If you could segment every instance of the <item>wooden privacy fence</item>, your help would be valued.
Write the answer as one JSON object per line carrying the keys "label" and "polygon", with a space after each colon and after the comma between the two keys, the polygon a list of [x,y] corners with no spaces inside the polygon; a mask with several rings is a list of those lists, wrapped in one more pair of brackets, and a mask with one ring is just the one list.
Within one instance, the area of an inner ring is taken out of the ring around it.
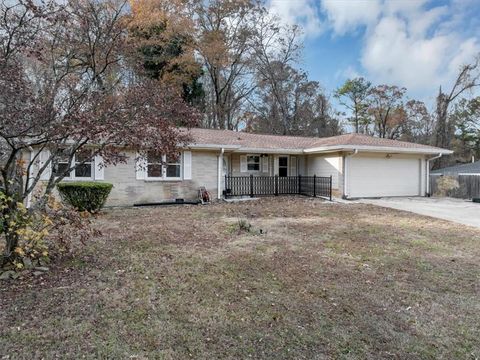
{"label": "wooden privacy fence", "polygon": [[225,175],[225,189],[224,194],[226,197],[237,196],[248,196],[252,197],[261,196],[272,196],[296,194],[314,197],[328,197],[331,201],[332,195],[332,177],[304,176],[289,176],[285,177],[273,176],[233,176]]}
{"label": "wooden privacy fence", "polygon": [[459,187],[454,189],[446,190],[446,196],[451,197],[467,199],[480,198],[480,175],[430,175],[430,193],[433,195],[439,195],[440,193],[437,180],[438,180],[445,176],[452,177],[458,181]]}

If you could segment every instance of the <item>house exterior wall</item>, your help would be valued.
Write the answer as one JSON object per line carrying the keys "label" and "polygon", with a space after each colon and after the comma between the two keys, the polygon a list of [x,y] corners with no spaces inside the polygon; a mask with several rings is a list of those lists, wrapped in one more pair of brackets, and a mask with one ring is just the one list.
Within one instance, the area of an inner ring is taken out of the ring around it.
{"label": "house exterior wall", "polygon": [[[191,170],[191,180],[183,180],[183,161],[182,164],[182,180],[159,180],[147,179],[143,180],[137,179],[136,168],[136,153],[132,151],[126,151],[127,158],[127,162],[115,165],[107,166],[103,170],[103,180],[86,180],[89,181],[108,182],[113,184],[113,188],[106,202],[106,206],[130,206],[134,204],[158,202],[173,200],[177,198],[182,198],[186,200],[194,200],[198,198],[198,191],[200,187],[205,187],[213,199],[217,198],[218,162],[219,151],[192,151]],[[45,181],[40,181],[36,188],[40,189],[44,185]],[[25,160],[29,160],[29,155],[27,155]],[[59,196],[55,190],[54,195]]]}
{"label": "house exterior wall", "polygon": [[289,156],[291,159],[289,159],[289,171],[291,171],[291,162],[294,157],[296,159],[297,169],[297,175],[306,175],[306,156],[301,155],[297,154],[280,154],[276,155],[272,154],[263,154],[266,155],[268,160],[268,172],[263,171],[263,166],[260,166],[260,171],[241,171],[241,162],[240,157],[243,155],[260,155],[262,154],[254,153],[245,154],[237,153],[233,153],[229,155],[230,166],[229,169],[229,175],[234,176],[247,176],[251,175],[260,176],[274,176],[276,170],[275,161],[278,156]]}
{"label": "house exterior wall", "polygon": [[341,153],[332,153],[330,154],[313,154],[307,156],[306,163],[307,175],[311,176],[315,175],[319,176],[326,177],[332,176],[332,189],[341,190],[343,186],[343,158]]}
{"label": "house exterior wall", "polygon": [[136,178],[135,163],[135,153],[128,153],[128,159],[126,163],[106,167],[104,171],[105,181],[113,184],[114,186],[106,204],[108,206],[131,205],[135,203],[145,203],[158,202],[180,198],[187,200],[198,199],[198,189],[203,186],[207,189],[212,197],[216,199],[217,189],[218,152],[210,151],[192,151],[192,180],[152,180],[150,179],[140,180]]}
{"label": "house exterior wall", "polygon": [[240,157],[243,155],[260,155],[262,154],[252,153],[246,154],[232,153],[230,156],[230,167],[229,171],[230,171],[229,175],[234,176],[247,176],[251,174],[258,176],[266,176],[273,175],[273,155],[268,155],[268,172],[263,172],[263,167],[261,162],[260,165],[260,171],[246,171],[242,172],[240,164]]}

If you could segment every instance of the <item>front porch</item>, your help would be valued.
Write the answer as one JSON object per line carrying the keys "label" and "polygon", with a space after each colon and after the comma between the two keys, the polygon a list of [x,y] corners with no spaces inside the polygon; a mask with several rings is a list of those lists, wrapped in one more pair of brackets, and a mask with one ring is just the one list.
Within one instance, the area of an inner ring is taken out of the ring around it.
{"label": "front porch", "polygon": [[224,180],[225,188],[222,194],[226,197],[243,196],[248,196],[252,197],[263,196],[294,195],[301,195],[313,197],[323,197],[332,200],[332,176],[326,177],[320,177],[315,175],[311,176],[281,176],[277,175],[273,176],[255,176],[251,174],[248,176],[236,176],[226,175]]}

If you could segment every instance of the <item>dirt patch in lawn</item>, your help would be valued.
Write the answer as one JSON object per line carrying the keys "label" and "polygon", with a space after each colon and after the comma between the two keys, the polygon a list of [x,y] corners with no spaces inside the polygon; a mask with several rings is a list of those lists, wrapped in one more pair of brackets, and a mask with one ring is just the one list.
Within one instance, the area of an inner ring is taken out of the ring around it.
{"label": "dirt patch in lawn", "polygon": [[82,255],[57,265],[45,276],[24,282],[0,282],[0,354],[12,358],[104,358],[217,359],[270,358],[274,359],[371,358],[474,359],[480,357],[480,230],[403,212],[362,204],[332,204],[315,198],[281,197],[231,204],[106,210],[95,222],[103,235],[91,241]]}

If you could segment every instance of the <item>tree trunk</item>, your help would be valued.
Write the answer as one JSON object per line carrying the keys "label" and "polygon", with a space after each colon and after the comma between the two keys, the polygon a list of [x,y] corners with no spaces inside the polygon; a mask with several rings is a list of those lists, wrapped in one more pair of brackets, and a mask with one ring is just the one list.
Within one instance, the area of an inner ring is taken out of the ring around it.
{"label": "tree trunk", "polygon": [[[450,141],[448,121],[447,117],[448,113],[449,100],[445,94],[440,90],[437,99],[437,105],[436,110],[437,116],[437,120],[435,132],[435,146],[442,148],[450,148]],[[445,165],[446,159],[442,157],[441,158],[434,160],[433,169],[437,169],[442,167]]]}
{"label": "tree trunk", "polygon": [[5,239],[5,247],[0,265],[2,266],[9,262],[13,261],[14,255],[14,250],[18,245],[19,237],[16,231],[16,229],[11,227],[12,218],[14,218],[18,210],[17,203],[14,201],[9,201],[7,206],[2,212],[2,231],[4,235]]}

